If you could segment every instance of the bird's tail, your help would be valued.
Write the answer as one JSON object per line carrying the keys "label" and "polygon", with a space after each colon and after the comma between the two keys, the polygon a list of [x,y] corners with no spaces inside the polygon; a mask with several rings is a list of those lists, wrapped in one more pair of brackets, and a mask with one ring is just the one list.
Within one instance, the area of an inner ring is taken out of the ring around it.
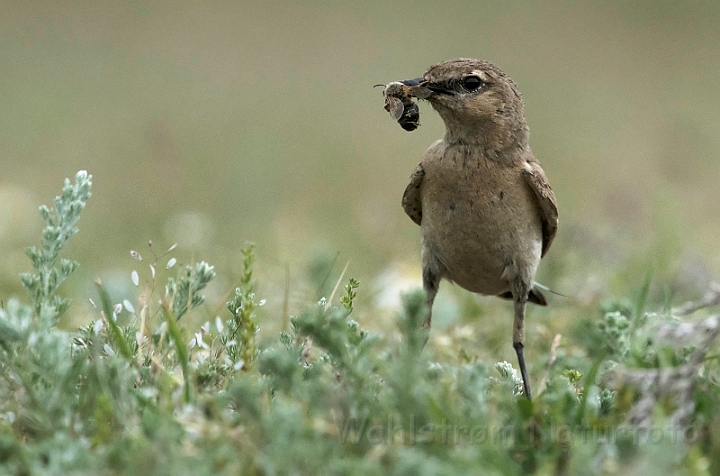
{"label": "bird's tail", "polygon": [[[567,296],[552,290],[548,287],[537,282],[533,282],[533,286],[530,290],[528,297],[528,302],[529,302],[543,306],[547,306],[547,301],[542,291],[544,291],[560,296],[567,297]],[[498,297],[509,300],[513,299],[512,293],[509,291],[501,294]]]}

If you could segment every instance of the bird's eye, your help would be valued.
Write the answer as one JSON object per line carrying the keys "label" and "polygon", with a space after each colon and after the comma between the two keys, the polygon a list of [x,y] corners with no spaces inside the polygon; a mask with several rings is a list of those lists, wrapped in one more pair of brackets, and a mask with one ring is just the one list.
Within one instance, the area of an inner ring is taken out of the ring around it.
{"label": "bird's eye", "polygon": [[481,79],[477,76],[471,75],[463,78],[461,82],[462,86],[466,91],[471,92],[475,92],[481,87],[483,83]]}

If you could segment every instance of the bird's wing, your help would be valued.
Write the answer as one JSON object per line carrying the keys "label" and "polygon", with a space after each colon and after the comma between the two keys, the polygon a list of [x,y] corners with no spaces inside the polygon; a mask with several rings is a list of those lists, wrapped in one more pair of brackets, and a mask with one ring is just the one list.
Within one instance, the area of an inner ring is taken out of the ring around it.
{"label": "bird's wing", "polygon": [[532,158],[526,162],[523,174],[527,182],[537,199],[542,219],[542,230],[543,234],[542,257],[546,254],[556,234],[558,223],[558,213],[555,196],[540,164],[536,159]]}
{"label": "bird's wing", "polygon": [[402,205],[405,212],[417,225],[421,225],[422,215],[422,209],[420,195],[420,189],[425,172],[422,164],[419,164],[413,172],[409,185],[405,189],[402,199]]}

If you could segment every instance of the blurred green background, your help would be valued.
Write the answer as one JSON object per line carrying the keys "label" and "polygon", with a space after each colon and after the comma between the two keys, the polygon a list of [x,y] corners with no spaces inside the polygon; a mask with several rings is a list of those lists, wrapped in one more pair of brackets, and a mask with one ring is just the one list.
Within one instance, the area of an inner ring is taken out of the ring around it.
{"label": "blurred green background", "polygon": [[591,303],[653,274],[668,293],[699,294],[720,268],[718,236],[720,232],[720,3],[713,1],[601,1],[569,2],[293,1],[218,2],[3,2],[0,26],[0,297],[23,294],[17,274],[30,269],[24,247],[38,243],[42,222],[36,207],[58,195],[62,180],[85,168],[95,177],[93,195],[79,223],[80,232],[63,255],[81,261],[82,271],[68,283],[66,293],[87,298],[93,277],[130,284],[131,248],[147,256],[147,240],[164,249],[176,242],[181,263],[202,259],[216,265],[215,304],[236,285],[241,268],[240,249],[247,240],[257,242],[258,268],[269,306],[281,306],[287,273],[292,294],[322,283],[334,258],[330,288],[345,263],[380,305],[396,296],[398,288],[419,285],[419,230],[400,209],[400,196],[424,149],[445,130],[428,104],[420,104],[422,127],[411,135],[392,122],[383,108],[382,93],[372,85],[418,76],[437,61],[464,56],[491,60],[515,79],[524,95],[533,151],[542,162],[559,201],[560,232],[539,274],[542,280],[580,303]]}

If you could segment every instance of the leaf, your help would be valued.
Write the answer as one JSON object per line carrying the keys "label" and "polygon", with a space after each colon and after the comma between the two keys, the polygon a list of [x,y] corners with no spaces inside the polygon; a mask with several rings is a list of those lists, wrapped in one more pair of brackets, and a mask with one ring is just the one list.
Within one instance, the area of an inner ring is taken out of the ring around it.
{"label": "leaf", "polygon": [[115,319],[113,319],[113,311],[109,295],[99,280],[96,283],[96,287],[100,296],[100,300],[102,305],[102,310],[109,324],[113,338],[122,356],[129,360],[132,359],[132,352],[124,336]]}
{"label": "leaf", "polygon": [[188,350],[184,341],[181,330],[173,313],[169,303],[163,300],[163,314],[168,327],[169,334],[175,345],[176,352],[183,372],[184,387],[183,396],[185,402],[188,403],[191,401],[190,376],[189,367]]}

